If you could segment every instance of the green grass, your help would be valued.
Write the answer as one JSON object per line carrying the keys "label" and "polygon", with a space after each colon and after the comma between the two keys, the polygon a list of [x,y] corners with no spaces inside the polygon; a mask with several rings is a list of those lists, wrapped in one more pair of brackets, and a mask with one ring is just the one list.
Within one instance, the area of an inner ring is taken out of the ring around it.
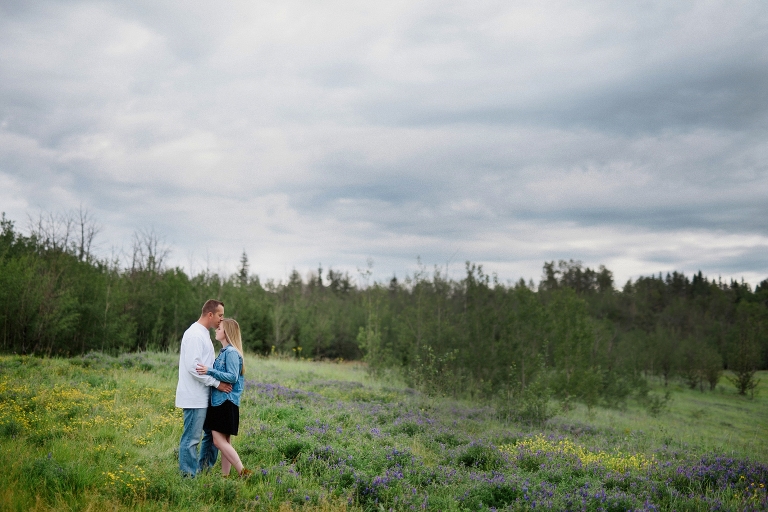
{"label": "green grass", "polygon": [[[0,510],[291,510],[420,510],[477,510],[483,507],[527,509],[531,496],[555,511],[590,489],[585,510],[638,508],[650,496],[660,509],[707,510],[716,502],[733,511],[765,506],[765,473],[755,461],[768,461],[768,377],[765,373],[755,398],[738,397],[724,379],[715,392],[700,393],[672,384],[669,408],[654,418],[640,405],[631,403],[623,410],[573,406],[539,427],[502,423],[490,406],[428,397],[409,389],[395,376],[374,380],[360,363],[325,363],[276,358],[246,357],[248,386],[241,405],[241,434],[233,440],[245,464],[257,473],[248,481],[222,479],[217,469],[194,479],[181,479],[177,468],[177,450],[182,428],[181,412],[173,407],[177,373],[177,355],[149,353],[111,357],[95,354],[69,360],[0,355]],[[708,453],[737,457],[734,469],[711,469],[701,461]]]}
{"label": "green grass", "polygon": [[636,449],[645,450],[664,445],[701,453],[712,452],[741,457],[753,457],[759,460],[768,461],[768,372],[758,372],[759,384],[754,397],[738,395],[734,387],[723,377],[714,392],[693,390],[678,383],[670,383],[666,388],[659,383],[653,386],[653,392],[661,396],[667,389],[671,394],[671,399],[666,410],[656,417],[651,416],[645,408],[631,403],[623,410],[599,408],[589,411],[584,405],[576,404],[572,411],[564,412],[555,404],[558,414],[552,421],[574,422],[633,434]]}

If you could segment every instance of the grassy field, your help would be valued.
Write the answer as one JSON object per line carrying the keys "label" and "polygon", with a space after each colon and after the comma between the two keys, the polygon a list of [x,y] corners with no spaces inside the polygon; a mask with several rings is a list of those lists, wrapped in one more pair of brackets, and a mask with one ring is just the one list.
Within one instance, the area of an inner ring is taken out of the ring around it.
{"label": "grassy field", "polygon": [[[620,432],[631,432],[638,440],[634,447],[642,451],[665,445],[686,451],[701,453],[711,452],[736,457],[749,457],[768,462],[768,372],[761,372],[761,380],[755,397],[741,397],[724,377],[714,392],[693,390],[679,384],[670,384],[671,400],[666,410],[657,417],[653,417],[642,407],[631,404],[624,410],[597,408],[591,415],[585,406],[578,406],[567,413],[561,413],[553,421],[583,423]],[[665,388],[659,384],[654,391],[660,395],[664,393]]]}
{"label": "grassy field", "polygon": [[482,510],[489,509],[614,510],[766,510],[768,474],[768,375],[764,375],[755,398],[738,397],[724,379],[716,391],[703,393],[671,385],[672,399],[667,409],[655,418],[631,402],[624,410],[551,405],[559,411],[545,426],[535,427],[499,422],[492,407],[427,397],[406,388],[395,379],[373,380],[362,365],[247,357],[247,386],[241,407],[241,433],[234,442],[246,465],[256,472],[250,480],[222,479],[217,469],[190,481],[178,475],[177,455],[182,413],[173,407],[177,370],[176,356],[165,354],[129,354],[116,358],[93,354],[69,360],[2,356],[0,364],[0,510]]}

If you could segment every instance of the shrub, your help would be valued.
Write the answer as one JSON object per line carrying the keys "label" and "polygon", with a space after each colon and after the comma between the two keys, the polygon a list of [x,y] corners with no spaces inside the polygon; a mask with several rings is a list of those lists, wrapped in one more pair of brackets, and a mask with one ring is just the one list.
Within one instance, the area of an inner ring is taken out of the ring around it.
{"label": "shrub", "polygon": [[504,465],[504,461],[497,449],[479,444],[472,444],[460,453],[456,460],[463,466],[477,468],[485,470],[490,470],[498,468]]}
{"label": "shrub", "polygon": [[522,490],[513,484],[509,483],[491,484],[493,483],[485,483],[470,490],[466,497],[461,500],[463,505],[469,509],[474,510],[487,508],[503,508],[511,504],[518,498],[523,496]]}

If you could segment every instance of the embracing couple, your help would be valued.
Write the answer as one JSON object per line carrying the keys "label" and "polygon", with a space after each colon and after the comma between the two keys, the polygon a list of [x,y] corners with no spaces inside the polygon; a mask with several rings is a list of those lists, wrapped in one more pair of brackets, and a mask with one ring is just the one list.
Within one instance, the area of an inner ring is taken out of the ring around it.
{"label": "embracing couple", "polygon": [[[187,329],[183,336],[180,349],[179,374],[175,405],[183,410],[183,429],[179,450],[179,466],[183,476],[194,477],[197,473],[214,465],[218,456],[218,451],[222,452],[222,474],[227,477],[233,465],[239,475],[245,477],[251,474],[243,465],[230,440],[230,435],[237,435],[239,424],[239,404],[244,385],[244,361],[240,328],[235,320],[224,317],[224,303],[216,300],[208,300],[203,306],[200,318]],[[209,329],[215,329],[215,336],[223,348],[214,360],[214,347],[209,334]],[[196,451],[200,443],[199,455]]]}

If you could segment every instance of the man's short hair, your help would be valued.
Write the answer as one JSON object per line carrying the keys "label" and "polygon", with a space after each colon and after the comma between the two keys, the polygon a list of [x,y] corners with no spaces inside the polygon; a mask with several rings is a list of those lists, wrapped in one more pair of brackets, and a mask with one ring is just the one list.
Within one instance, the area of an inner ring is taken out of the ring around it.
{"label": "man's short hair", "polygon": [[202,315],[204,316],[210,313],[215,313],[219,306],[224,307],[224,303],[222,301],[211,299],[206,301],[202,308]]}

